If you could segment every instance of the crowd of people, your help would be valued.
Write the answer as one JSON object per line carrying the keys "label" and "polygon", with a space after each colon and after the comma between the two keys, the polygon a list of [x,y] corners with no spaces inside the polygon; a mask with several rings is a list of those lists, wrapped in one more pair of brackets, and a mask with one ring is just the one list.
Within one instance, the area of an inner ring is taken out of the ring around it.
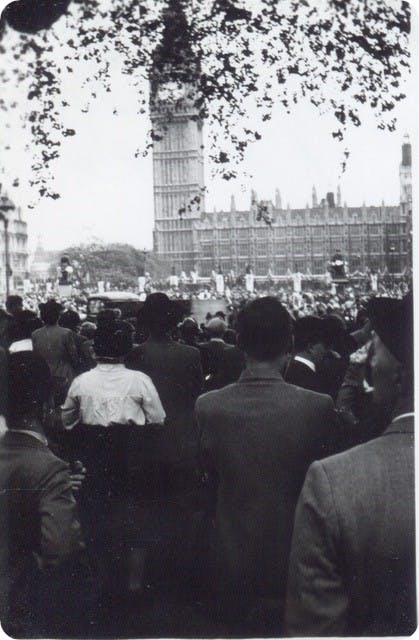
{"label": "crowd of people", "polygon": [[[9,296],[0,318],[0,493],[4,517],[0,531],[0,618],[6,631],[14,637],[159,636],[187,636],[188,616],[194,620],[194,637],[390,635],[408,635],[416,628],[413,403],[413,306],[411,293],[401,288],[398,297],[357,297],[354,292],[308,292],[296,299],[291,292],[241,299],[198,324],[193,317],[182,317],[181,306],[162,292],[149,293],[133,326],[113,309],[100,310],[95,324],[84,320],[74,302]],[[178,624],[161,625],[172,599],[188,613]]]}

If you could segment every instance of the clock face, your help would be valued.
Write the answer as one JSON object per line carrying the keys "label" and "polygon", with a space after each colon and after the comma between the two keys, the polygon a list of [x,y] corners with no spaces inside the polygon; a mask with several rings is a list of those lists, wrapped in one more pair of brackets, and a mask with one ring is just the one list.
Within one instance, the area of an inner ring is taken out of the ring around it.
{"label": "clock face", "polygon": [[183,84],[175,82],[167,82],[159,87],[157,94],[159,100],[164,101],[176,101],[184,97],[186,92],[186,88]]}

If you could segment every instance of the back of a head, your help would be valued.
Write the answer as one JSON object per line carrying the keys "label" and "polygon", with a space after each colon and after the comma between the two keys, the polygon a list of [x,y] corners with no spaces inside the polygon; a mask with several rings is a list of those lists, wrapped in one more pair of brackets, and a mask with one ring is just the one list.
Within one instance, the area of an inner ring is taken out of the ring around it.
{"label": "back of a head", "polygon": [[257,360],[264,361],[272,360],[284,354],[291,348],[292,340],[291,318],[285,307],[275,297],[266,297],[252,300],[239,312],[237,320],[238,346],[250,356]]}
{"label": "back of a head", "polygon": [[224,335],[227,328],[227,324],[222,318],[218,317],[214,317],[208,322],[206,326],[208,334],[209,334],[210,338],[217,338],[222,339]]}
{"label": "back of a head", "polygon": [[49,368],[47,364],[43,358],[31,351],[13,353],[9,355],[8,362],[8,380],[9,424],[15,428],[19,428],[21,418],[25,416],[35,416],[41,414],[43,404],[49,399],[51,391],[51,376]]}
{"label": "back of a head", "polygon": [[16,323],[10,328],[10,338],[11,342],[28,339],[30,339],[33,332],[42,326],[42,322],[35,313],[28,310],[23,310],[15,314]]}
{"label": "back of a head", "polygon": [[149,331],[151,335],[159,336],[165,334],[176,327],[181,318],[182,313],[178,304],[174,300],[170,300],[167,295],[161,292],[156,292],[148,295],[144,304],[137,317],[138,324],[146,327]]}
{"label": "back of a head", "polygon": [[346,332],[346,324],[344,319],[337,314],[329,314],[322,317],[324,337],[326,345],[333,348],[336,348],[340,346],[345,336]]}
{"label": "back of a head", "polygon": [[181,337],[186,340],[191,340],[195,338],[199,335],[200,331],[197,322],[192,318],[185,318],[183,322],[179,326],[179,332]]}
{"label": "back of a head", "polygon": [[80,335],[81,335],[89,340],[93,340],[96,329],[96,325],[94,323],[87,321],[86,321],[81,324],[80,331]]}
{"label": "back of a head", "polygon": [[98,327],[95,332],[94,337],[94,350],[98,359],[118,359],[127,355],[133,346],[133,328],[129,323],[119,320],[114,317],[113,319],[107,319],[107,321],[98,323]]}
{"label": "back of a head", "polygon": [[108,326],[112,326],[114,321],[117,319],[113,309],[102,309],[98,314],[96,320],[97,328],[103,328]]}
{"label": "back of a head", "polygon": [[47,302],[39,305],[41,320],[47,325],[54,325],[57,323],[59,318],[62,311],[62,306],[54,300],[48,300]]}
{"label": "back of a head", "polygon": [[413,294],[410,290],[402,300],[390,298],[373,298],[368,302],[367,310],[372,327],[384,345],[400,365],[403,372],[400,392],[405,396],[409,396],[413,405],[414,397],[414,316]]}
{"label": "back of a head", "polygon": [[21,296],[17,295],[9,295],[6,300],[6,308],[9,313],[13,315],[18,312],[22,310],[23,306],[23,300]]}
{"label": "back of a head", "polygon": [[59,320],[59,325],[64,328],[71,329],[69,330],[75,331],[80,324],[81,320],[79,314],[75,311],[69,309],[60,315]]}
{"label": "back of a head", "polygon": [[306,349],[315,344],[326,342],[324,321],[316,316],[304,316],[296,320],[294,325],[295,351],[301,351]]}

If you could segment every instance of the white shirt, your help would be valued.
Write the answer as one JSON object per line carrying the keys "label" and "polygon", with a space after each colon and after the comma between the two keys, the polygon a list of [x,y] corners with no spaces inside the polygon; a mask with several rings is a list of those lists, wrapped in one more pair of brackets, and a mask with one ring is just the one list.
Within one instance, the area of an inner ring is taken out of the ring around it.
{"label": "white shirt", "polygon": [[15,353],[23,351],[33,351],[33,346],[31,338],[27,339],[24,339],[17,341],[14,342],[10,345],[9,350],[10,353]]}
{"label": "white shirt", "polygon": [[156,389],[150,377],[141,372],[129,370],[122,364],[105,364],[99,363],[95,368],[75,378],[71,385],[65,402],[62,408],[62,418],[64,427],[70,431],[78,422],[88,425],[108,426],[112,423],[125,424],[132,422],[139,426],[148,423],[160,424],[164,422],[165,413]]}
{"label": "white shirt", "polygon": [[315,364],[311,361],[301,356],[297,355],[294,358],[294,360],[304,364],[311,369],[314,373],[316,372],[316,368]]}

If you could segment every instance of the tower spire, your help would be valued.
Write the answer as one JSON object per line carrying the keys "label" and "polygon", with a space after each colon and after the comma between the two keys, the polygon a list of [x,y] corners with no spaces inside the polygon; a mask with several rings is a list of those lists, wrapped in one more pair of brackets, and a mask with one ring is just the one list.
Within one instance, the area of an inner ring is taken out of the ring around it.
{"label": "tower spire", "polygon": [[313,208],[317,207],[318,206],[318,202],[316,188],[313,184],[312,193],[312,204]]}
{"label": "tower spire", "polygon": [[280,190],[277,188],[275,192],[275,208],[278,209],[282,209],[282,201],[281,197]]}

